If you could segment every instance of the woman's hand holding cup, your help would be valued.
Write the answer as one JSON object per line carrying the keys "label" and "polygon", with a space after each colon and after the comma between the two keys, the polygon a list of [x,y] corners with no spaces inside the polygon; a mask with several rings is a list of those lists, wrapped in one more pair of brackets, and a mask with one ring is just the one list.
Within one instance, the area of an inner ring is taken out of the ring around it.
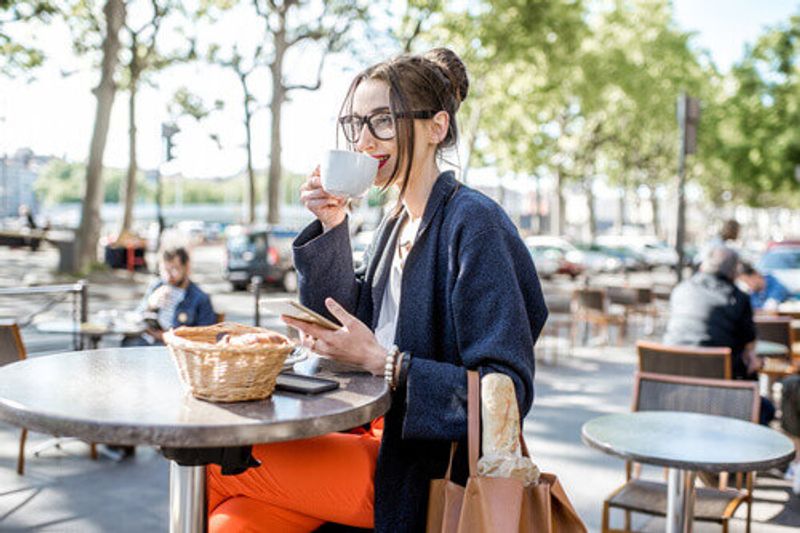
{"label": "woman's hand holding cup", "polygon": [[328,193],[322,187],[320,175],[320,168],[318,165],[301,187],[300,190],[300,199],[304,206],[316,216],[323,226],[325,232],[341,223],[345,219],[346,213],[346,198]]}

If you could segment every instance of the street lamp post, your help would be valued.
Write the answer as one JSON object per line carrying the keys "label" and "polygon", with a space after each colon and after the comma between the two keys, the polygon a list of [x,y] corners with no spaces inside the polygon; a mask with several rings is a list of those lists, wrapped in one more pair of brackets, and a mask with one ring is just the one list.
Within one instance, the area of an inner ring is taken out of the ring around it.
{"label": "street lamp post", "polygon": [[678,203],[675,246],[678,257],[677,270],[677,278],[678,282],[682,281],[684,264],[685,226],[685,213],[686,155],[696,153],[697,130],[700,114],[700,101],[683,93],[678,97],[677,115],[680,131],[680,140],[677,199]]}
{"label": "street lamp post", "polygon": [[[174,159],[173,151],[174,145],[172,140],[174,135],[181,131],[174,123],[162,123],[161,128],[161,133],[163,144],[163,161],[168,162]],[[160,164],[156,176],[157,182],[156,199],[156,203],[158,230],[158,247],[160,248],[161,235],[162,235],[165,225],[163,214],[163,190],[161,166]]]}

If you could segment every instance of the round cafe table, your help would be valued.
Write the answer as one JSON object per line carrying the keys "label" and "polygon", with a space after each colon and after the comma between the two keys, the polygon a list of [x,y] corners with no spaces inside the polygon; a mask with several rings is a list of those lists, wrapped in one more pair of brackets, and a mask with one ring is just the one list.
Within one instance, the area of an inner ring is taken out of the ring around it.
{"label": "round cafe table", "polygon": [[695,471],[720,472],[744,472],[765,470],[787,464],[794,457],[794,445],[788,437],[766,427],[736,419],[695,413],[663,411],[641,411],[602,416],[585,423],[582,429],[582,439],[588,445],[606,453],[634,461],[668,468],[667,533],[692,532]]}
{"label": "round cafe table", "polygon": [[786,345],[781,343],[758,339],[755,342],[755,351],[758,356],[774,358],[787,357],[789,351]]}
{"label": "round cafe table", "polygon": [[93,322],[86,322],[78,324],[70,320],[50,320],[41,322],[35,324],[36,329],[40,332],[45,333],[81,335],[89,339],[89,348],[97,348],[102,337],[108,335],[123,335],[138,336],[145,332],[145,325],[141,323],[121,321],[116,321],[110,324],[101,321]]}
{"label": "round cafe table", "polygon": [[[92,442],[110,442],[122,445],[153,445],[172,448],[228,447],[300,439],[359,426],[385,413],[390,405],[389,390],[384,380],[365,373],[318,371],[319,376],[338,380],[340,388],[314,396],[276,391],[270,399],[252,402],[214,403],[194,399],[184,388],[166,347],[148,348],[116,348],[64,353],[27,359],[0,368],[0,419],[32,430],[63,436],[73,436]],[[183,466],[170,461],[170,533],[203,532],[206,526],[205,491],[205,466]]]}

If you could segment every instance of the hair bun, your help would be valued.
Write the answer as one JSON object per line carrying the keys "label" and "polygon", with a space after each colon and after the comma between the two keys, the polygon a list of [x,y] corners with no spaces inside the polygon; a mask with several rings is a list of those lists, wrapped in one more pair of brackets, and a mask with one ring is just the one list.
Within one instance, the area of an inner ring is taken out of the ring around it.
{"label": "hair bun", "polygon": [[430,50],[423,55],[425,59],[430,61],[439,67],[444,73],[451,83],[455,100],[459,104],[465,100],[468,94],[469,86],[469,82],[465,65],[456,53],[447,48],[439,47]]}

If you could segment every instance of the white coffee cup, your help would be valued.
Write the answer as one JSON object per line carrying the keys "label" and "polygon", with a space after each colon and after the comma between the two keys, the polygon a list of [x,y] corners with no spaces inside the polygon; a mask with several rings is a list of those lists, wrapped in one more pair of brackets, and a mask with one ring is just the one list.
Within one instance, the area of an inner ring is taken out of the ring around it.
{"label": "white coffee cup", "polygon": [[332,149],[325,153],[320,169],[322,187],[327,192],[338,196],[357,197],[365,193],[371,186],[375,178],[379,164],[377,159],[364,154],[352,151]]}

